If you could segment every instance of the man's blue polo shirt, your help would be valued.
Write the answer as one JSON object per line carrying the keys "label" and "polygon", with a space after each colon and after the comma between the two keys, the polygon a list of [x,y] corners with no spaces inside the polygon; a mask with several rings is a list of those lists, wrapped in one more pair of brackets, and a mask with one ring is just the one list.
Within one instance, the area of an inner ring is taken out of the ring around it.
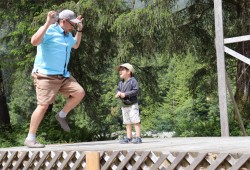
{"label": "man's blue polo shirt", "polygon": [[37,47],[37,52],[32,72],[41,73],[47,75],[62,75],[69,78],[70,74],[67,68],[70,58],[70,54],[72,46],[76,43],[76,41],[72,34],[70,33],[66,35],[64,34],[64,30],[57,24],[52,24],[47,30],[45,34],[41,43]]}

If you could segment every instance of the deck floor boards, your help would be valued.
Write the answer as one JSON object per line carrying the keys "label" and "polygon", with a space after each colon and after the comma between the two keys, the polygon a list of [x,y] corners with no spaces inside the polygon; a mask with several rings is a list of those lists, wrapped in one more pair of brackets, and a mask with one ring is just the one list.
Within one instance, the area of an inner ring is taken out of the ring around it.
{"label": "deck floor boards", "polygon": [[209,153],[207,152],[216,153],[250,153],[250,137],[191,137],[183,138],[175,137],[173,138],[167,138],[163,139],[157,138],[143,138],[143,143],[139,144],[119,144],[119,140],[102,141],[98,141],[77,143],[55,144],[46,145],[46,147],[37,149],[33,148],[28,148],[24,146],[4,148],[0,148],[0,151],[38,151],[36,150],[43,151],[87,151],[117,151],[121,150],[132,151],[150,151],[171,152],[192,152]]}

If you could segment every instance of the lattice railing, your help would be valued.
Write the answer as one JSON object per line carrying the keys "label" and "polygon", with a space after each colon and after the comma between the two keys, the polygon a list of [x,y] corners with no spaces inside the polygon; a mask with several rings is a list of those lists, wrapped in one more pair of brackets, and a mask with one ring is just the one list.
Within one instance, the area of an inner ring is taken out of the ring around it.
{"label": "lattice railing", "polygon": [[[100,161],[101,170],[163,170],[167,169],[188,170],[192,170],[196,169],[200,170],[209,169],[207,170],[224,169],[240,169],[245,170],[250,169],[250,154],[244,154],[214,153],[198,153],[182,152],[178,153],[170,152],[166,153],[147,151],[105,151],[100,153],[100,159],[97,161]],[[39,169],[63,169],[68,170],[79,169],[86,169],[86,152],[82,151],[20,151],[0,151],[0,169],[7,170],[18,169],[25,170],[30,169],[34,170]]]}

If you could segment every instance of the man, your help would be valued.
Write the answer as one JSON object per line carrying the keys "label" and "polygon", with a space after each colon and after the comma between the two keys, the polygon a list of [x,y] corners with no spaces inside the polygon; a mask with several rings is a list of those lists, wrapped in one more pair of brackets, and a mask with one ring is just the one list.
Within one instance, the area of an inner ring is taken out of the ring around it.
{"label": "man", "polygon": [[[70,74],[68,70],[68,65],[70,57],[71,48],[77,49],[79,47],[81,39],[83,26],[81,21],[83,20],[81,16],[76,17],[73,11],[69,10],[62,10],[57,17],[55,11],[48,12],[46,22],[31,38],[31,43],[33,46],[37,46],[37,52],[32,72],[32,76],[34,80],[34,84],[36,88],[37,102],[37,106],[31,117],[29,132],[24,144],[28,147],[33,148],[40,148],[46,146],[36,141],[36,132],[50,104],[54,102],[56,94],[59,92],[67,98],[67,102],[60,112],[55,116],[61,127],[66,131],[71,131],[66,120],[66,115],[75,107],[76,107],[83,98],[85,94],[84,90]],[[76,28],[76,34],[74,38],[71,32]]]}

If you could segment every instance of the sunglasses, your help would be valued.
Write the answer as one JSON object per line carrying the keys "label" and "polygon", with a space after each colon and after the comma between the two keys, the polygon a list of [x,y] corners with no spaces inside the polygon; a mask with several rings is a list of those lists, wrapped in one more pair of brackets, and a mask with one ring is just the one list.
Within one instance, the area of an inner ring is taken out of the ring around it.
{"label": "sunglasses", "polygon": [[75,30],[77,25],[76,23],[73,24],[69,21],[71,20],[66,20]]}

